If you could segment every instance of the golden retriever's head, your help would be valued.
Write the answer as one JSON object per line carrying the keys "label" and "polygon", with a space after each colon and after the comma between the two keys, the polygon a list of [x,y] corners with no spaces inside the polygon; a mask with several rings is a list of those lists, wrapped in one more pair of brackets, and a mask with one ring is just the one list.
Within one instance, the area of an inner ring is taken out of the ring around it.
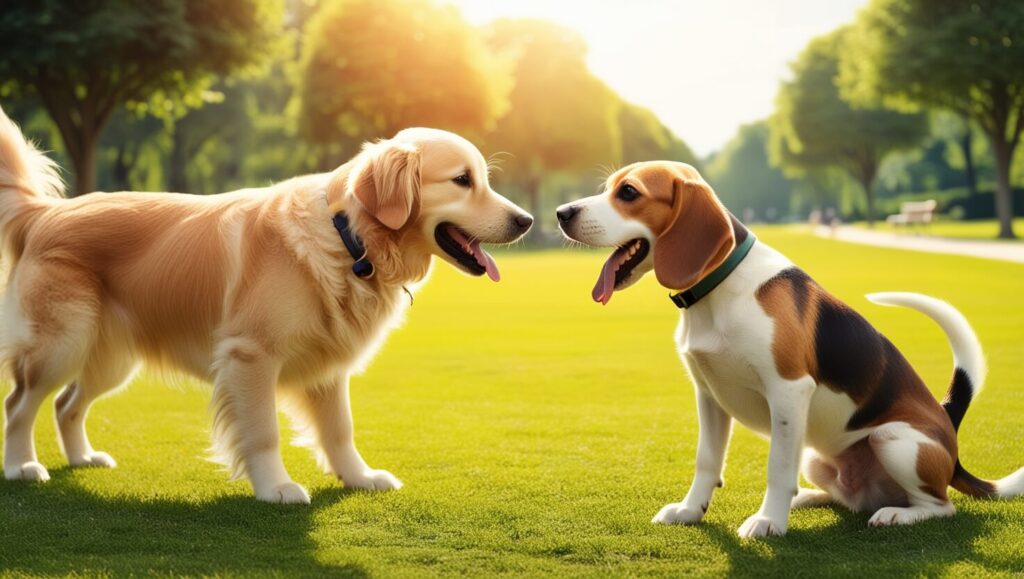
{"label": "golden retriever's head", "polygon": [[563,205],[557,211],[559,225],[565,236],[586,245],[616,248],[605,264],[592,294],[595,301],[606,305],[614,291],[628,287],[653,268],[661,285],[674,290],[688,289],[724,261],[735,245],[735,238],[729,214],[695,169],[684,163],[658,161],[632,164],[609,176],[604,193]]}
{"label": "golden retriever's head", "polygon": [[400,132],[393,138],[366,145],[358,158],[348,181],[352,194],[364,210],[388,230],[403,233],[406,239],[411,237],[416,246],[427,248],[459,269],[473,275],[487,274],[494,282],[500,278],[494,259],[480,247],[481,243],[509,244],[522,237],[532,226],[533,218],[526,212],[493,190],[489,185],[487,163],[477,148],[464,138],[446,131],[423,128],[410,128]]}

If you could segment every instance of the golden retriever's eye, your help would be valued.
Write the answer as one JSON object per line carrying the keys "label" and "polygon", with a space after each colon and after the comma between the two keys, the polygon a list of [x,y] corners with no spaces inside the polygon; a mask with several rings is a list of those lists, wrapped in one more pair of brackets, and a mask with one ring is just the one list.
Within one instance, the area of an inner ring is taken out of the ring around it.
{"label": "golden retriever's eye", "polygon": [[470,188],[472,183],[468,171],[452,179],[454,183],[461,187]]}
{"label": "golden retriever's eye", "polygon": [[641,195],[634,187],[628,184],[625,184],[617,190],[616,197],[623,202],[631,202],[637,200]]}

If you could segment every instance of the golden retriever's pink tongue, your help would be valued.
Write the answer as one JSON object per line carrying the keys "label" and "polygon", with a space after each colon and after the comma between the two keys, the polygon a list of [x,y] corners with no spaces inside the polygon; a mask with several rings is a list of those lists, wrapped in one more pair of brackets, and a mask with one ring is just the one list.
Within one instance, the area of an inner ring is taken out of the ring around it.
{"label": "golden retriever's pink tongue", "polygon": [[481,248],[479,241],[475,240],[471,242],[464,236],[460,230],[454,227],[448,227],[447,233],[474,257],[479,265],[485,269],[486,273],[491,280],[495,282],[500,281],[500,274],[497,266],[494,260],[486,251]]}
{"label": "golden retriever's pink tongue", "polygon": [[611,298],[614,291],[616,270],[628,259],[628,254],[618,248],[608,259],[605,263],[595,286],[592,292],[592,298],[597,302],[606,305]]}

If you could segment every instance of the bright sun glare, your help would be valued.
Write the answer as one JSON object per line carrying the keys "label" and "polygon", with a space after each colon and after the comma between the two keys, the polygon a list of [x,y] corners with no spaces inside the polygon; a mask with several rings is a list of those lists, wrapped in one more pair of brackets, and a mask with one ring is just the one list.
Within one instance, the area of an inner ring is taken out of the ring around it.
{"label": "bright sun glare", "polygon": [[546,19],[577,30],[589,44],[589,63],[592,71],[626,99],[651,109],[702,157],[722,147],[735,133],[739,125],[765,118],[771,113],[779,81],[787,76],[788,65],[812,37],[829,32],[852,18],[867,0],[708,0],[566,1],[536,0],[501,1],[487,0],[447,0],[460,8],[468,19],[478,25],[500,17]]}

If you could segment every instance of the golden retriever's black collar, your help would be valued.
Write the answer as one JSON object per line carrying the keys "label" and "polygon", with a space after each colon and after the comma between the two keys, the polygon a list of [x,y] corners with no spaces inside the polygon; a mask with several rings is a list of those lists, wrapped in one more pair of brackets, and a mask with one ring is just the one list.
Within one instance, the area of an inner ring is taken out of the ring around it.
{"label": "golden retriever's black collar", "polygon": [[374,273],[374,265],[368,260],[366,250],[360,239],[350,230],[348,218],[344,212],[340,212],[335,214],[332,221],[341,238],[342,241],[347,250],[355,261],[352,267],[353,272],[360,278],[370,278]]}

